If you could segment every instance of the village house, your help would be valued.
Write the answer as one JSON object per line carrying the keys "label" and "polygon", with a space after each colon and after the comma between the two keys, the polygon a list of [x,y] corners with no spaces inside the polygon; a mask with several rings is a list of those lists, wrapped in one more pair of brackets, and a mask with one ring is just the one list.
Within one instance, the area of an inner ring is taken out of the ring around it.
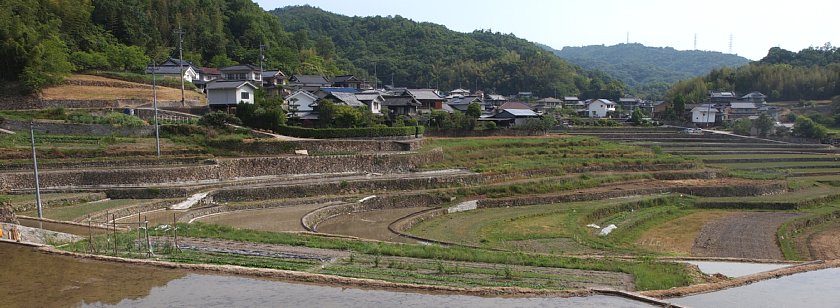
{"label": "village house", "polygon": [[751,102],[759,106],[766,104],[766,95],[763,94],[757,91],[754,91],[750,93],[741,97],[740,101],[747,102]]}
{"label": "village house", "polygon": [[194,80],[198,80],[199,76],[197,71],[196,71],[190,66],[184,66],[183,68],[178,66],[159,66],[155,67],[149,66],[146,70],[146,74],[155,74],[160,77],[166,77],[175,78],[179,79],[183,77],[185,82],[193,82]]}
{"label": "village house", "polygon": [[257,85],[262,85],[262,77],[259,68],[249,64],[240,64],[221,68],[219,69],[222,75],[222,79],[230,81],[247,81],[252,82]]}
{"label": "village house", "polygon": [[492,94],[487,94],[489,95],[485,95],[485,97],[484,101],[490,106],[496,107],[500,106],[508,101],[508,100],[504,95]]}
{"label": "village house", "polygon": [[538,114],[532,110],[528,109],[502,109],[492,116],[492,117],[499,126],[507,127],[510,126],[519,126],[523,125],[530,119],[541,118]]}
{"label": "village house", "polygon": [[419,112],[429,111],[433,109],[439,110],[443,109],[443,105],[446,100],[438,94],[436,90],[432,89],[407,89],[406,92],[409,95],[415,98],[421,104]]}
{"label": "village house", "polygon": [[368,92],[356,93],[356,98],[367,106],[369,111],[374,114],[381,114],[381,108],[385,101],[384,97],[379,92],[373,91]]}
{"label": "village house", "polygon": [[447,99],[458,96],[469,96],[471,92],[467,89],[458,88],[449,92],[449,95],[446,97]]}
{"label": "village house", "polygon": [[608,117],[611,113],[616,111],[616,103],[606,99],[596,99],[598,100],[593,100],[587,103],[585,111],[587,116],[591,118],[604,118]]}
{"label": "village house", "polygon": [[625,114],[629,114],[642,102],[640,99],[633,97],[624,97],[619,99],[617,103],[617,108],[620,108],[623,112]]}
{"label": "village house", "polygon": [[262,85],[268,95],[285,95],[289,94],[286,88],[287,82],[287,76],[283,72],[279,70],[274,69],[272,70],[266,70],[261,73]]}
{"label": "village house", "polygon": [[567,108],[582,109],[585,105],[578,97],[574,96],[565,96],[563,100],[563,108]]}
{"label": "village house", "polygon": [[543,98],[536,101],[536,104],[544,106],[541,108],[534,108],[540,110],[545,110],[545,109],[549,110],[553,109],[562,108],[563,104],[563,101],[559,99],[552,97],[546,97],[548,98]]}
{"label": "village house", "polygon": [[477,96],[456,96],[448,99],[447,104],[453,109],[462,112],[466,112],[468,108],[471,103],[478,103],[483,111],[485,109],[485,105],[481,98]]}
{"label": "village house", "polygon": [[383,96],[384,100],[383,106],[387,107],[389,111],[391,118],[400,115],[412,117],[418,115],[418,109],[422,104],[413,97],[409,95],[405,95],[401,96]]}
{"label": "village house", "polygon": [[241,102],[250,104],[254,104],[254,97],[257,87],[248,81],[223,81],[218,80],[207,83],[206,88],[209,107],[215,109],[222,109],[234,107]]}
{"label": "village house", "polygon": [[334,77],[331,81],[331,87],[353,88],[359,90],[363,89],[365,85],[365,82],[357,78],[353,75],[341,75]]}
{"label": "village house", "polygon": [[714,104],[727,104],[735,100],[737,100],[737,97],[734,92],[720,92],[712,91],[709,95],[710,102]]}
{"label": "village house", "polygon": [[702,104],[691,109],[691,116],[692,122],[699,125],[707,126],[712,125],[718,121],[721,116],[721,112],[717,108],[715,104]]}
{"label": "village house", "polygon": [[221,72],[217,68],[203,67],[198,69],[198,78],[195,80],[193,80],[193,84],[203,92],[208,82],[221,78]]}
{"label": "village house", "polygon": [[320,75],[293,75],[288,82],[290,86],[294,88],[294,90],[303,90],[311,92],[315,92],[322,88],[331,86],[331,82],[327,81],[325,77]]}
{"label": "village house", "polygon": [[285,103],[287,107],[289,112],[310,112],[314,109],[310,105],[314,103],[318,100],[318,97],[307,91],[299,90],[290,95],[285,98]]}
{"label": "village house", "polygon": [[754,103],[750,102],[731,102],[729,107],[726,110],[726,120],[736,120],[742,118],[748,118],[753,117],[758,115],[758,108]]}

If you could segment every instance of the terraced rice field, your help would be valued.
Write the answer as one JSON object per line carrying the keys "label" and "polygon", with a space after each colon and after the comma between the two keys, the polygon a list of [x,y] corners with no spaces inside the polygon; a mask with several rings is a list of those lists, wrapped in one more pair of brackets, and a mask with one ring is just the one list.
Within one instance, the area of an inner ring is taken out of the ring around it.
{"label": "terraced rice field", "polygon": [[197,221],[205,223],[209,223],[230,226],[235,228],[277,232],[292,231],[305,231],[301,223],[301,218],[308,213],[325,205],[321,204],[307,204],[307,205],[283,207],[278,208],[254,210],[246,210],[230,212],[201,217]]}

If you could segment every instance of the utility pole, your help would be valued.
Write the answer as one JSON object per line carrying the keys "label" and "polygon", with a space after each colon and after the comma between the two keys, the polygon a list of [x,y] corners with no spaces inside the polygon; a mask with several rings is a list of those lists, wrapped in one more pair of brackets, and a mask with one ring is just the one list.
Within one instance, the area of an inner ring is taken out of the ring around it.
{"label": "utility pole", "polygon": [[264,86],[263,85],[263,81],[262,76],[263,74],[264,50],[265,45],[262,44],[262,41],[259,46],[260,54],[260,79],[260,87]]}
{"label": "utility pole", "polygon": [[629,44],[629,32],[627,32],[626,35],[626,44]]}
{"label": "utility pole", "polygon": [[30,121],[30,126],[31,144],[33,161],[34,169],[35,189],[36,193],[36,202],[37,212],[39,220],[43,219],[42,203],[40,191],[39,175],[38,170],[37,158],[35,146],[34,129],[34,121]]}
{"label": "utility pole", "polygon": [[160,146],[159,130],[158,115],[158,111],[156,91],[156,65],[153,60],[153,70],[152,68],[153,76],[153,101],[154,115],[154,119],[156,146],[156,153],[157,157],[161,157]]}
{"label": "utility pole", "polygon": [[176,34],[178,34],[179,52],[179,63],[181,83],[181,92],[182,96],[181,100],[182,106],[185,106],[185,87],[183,63],[183,55],[182,50],[183,36],[184,32],[181,27],[179,23],[178,31],[175,31]]}

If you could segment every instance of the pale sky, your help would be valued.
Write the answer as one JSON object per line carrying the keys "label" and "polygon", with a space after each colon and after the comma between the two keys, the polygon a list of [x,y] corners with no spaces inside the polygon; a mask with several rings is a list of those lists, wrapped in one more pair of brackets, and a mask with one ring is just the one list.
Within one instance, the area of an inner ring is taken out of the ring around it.
{"label": "pale sky", "polygon": [[560,49],[565,46],[612,45],[625,42],[629,31],[629,41],[655,47],[669,46],[681,50],[693,50],[695,34],[697,38],[697,49],[729,53],[730,34],[732,38],[732,52],[753,60],[758,60],[765,56],[769,48],[778,46],[794,52],[812,46],[822,46],[827,42],[840,46],[840,2],[829,0],[767,1],[713,0],[696,1],[660,0],[584,0],[580,1],[492,0],[445,1],[436,0],[408,1],[360,0],[348,1],[326,0],[256,0],[266,10],[287,6],[308,4],[338,14],[350,16],[381,16],[398,15],[416,21],[437,23],[459,32],[470,32],[476,29],[490,29],[495,32],[512,33],[521,38],[541,43]]}

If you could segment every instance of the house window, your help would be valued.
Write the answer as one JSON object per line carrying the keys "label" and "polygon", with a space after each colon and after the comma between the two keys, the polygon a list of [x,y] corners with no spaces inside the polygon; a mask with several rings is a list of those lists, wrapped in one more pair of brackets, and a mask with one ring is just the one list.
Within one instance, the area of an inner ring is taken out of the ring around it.
{"label": "house window", "polygon": [[249,93],[247,92],[242,92],[241,95],[241,99],[244,100],[248,100],[249,98]]}

